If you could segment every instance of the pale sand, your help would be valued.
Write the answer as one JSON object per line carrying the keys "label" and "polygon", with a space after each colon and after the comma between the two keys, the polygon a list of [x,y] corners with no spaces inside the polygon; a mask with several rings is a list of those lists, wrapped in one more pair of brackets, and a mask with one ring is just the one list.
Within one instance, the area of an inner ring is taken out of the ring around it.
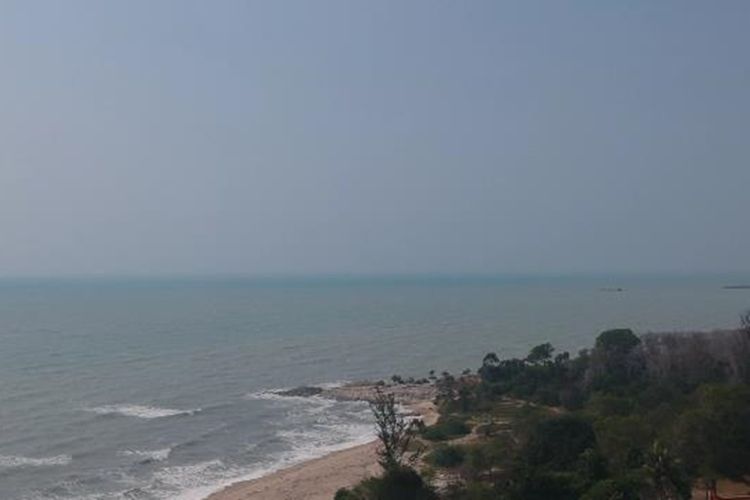
{"label": "pale sand", "polygon": [[297,465],[258,479],[237,483],[209,496],[209,500],[332,500],[336,491],[343,487],[349,487],[368,477],[374,476],[380,473],[375,451],[377,443],[374,442],[332,453],[326,456]]}
{"label": "pale sand", "polygon": [[[375,452],[377,444],[373,442],[335,452],[320,458],[308,461],[254,480],[239,482],[209,496],[207,500],[332,500],[337,490],[344,487],[350,487],[367,478],[378,475],[381,471]],[[432,403],[425,401],[407,405],[411,411],[421,414],[424,422],[429,425],[436,421],[437,413]]]}

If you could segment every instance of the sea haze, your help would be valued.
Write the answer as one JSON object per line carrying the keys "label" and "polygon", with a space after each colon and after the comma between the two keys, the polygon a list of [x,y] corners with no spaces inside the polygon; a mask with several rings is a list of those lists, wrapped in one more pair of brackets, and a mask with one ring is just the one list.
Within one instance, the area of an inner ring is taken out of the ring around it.
{"label": "sea haze", "polygon": [[681,329],[711,329],[737,326],[739,312],[750,306],[750,290],[721,288],[725,285],[748,281],[746,277],[589,277],[475,277],[255,279],[176,279],[4,280],[0,288],[0,499],[198,499],[233,480],[248,478],[370,438],[373,430],[365,404],[274,396],[275,388],[402,375],[423,377],[430,371],[476,369],[488,350],[506,356],[523,354],[535,343],[550,341],[559,348],[573,351],[590,345],[599,330],[628,326],[639,332]]}

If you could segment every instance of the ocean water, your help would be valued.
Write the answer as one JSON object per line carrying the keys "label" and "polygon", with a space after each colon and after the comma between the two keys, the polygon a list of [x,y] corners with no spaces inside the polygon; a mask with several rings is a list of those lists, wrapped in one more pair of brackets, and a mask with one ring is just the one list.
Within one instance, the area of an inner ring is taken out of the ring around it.
{"label": "ocean water", "polygon": [[[339,403],[313,398],[280,398],[271,392],[276,388],[388,377],[393,374],[424,377],[430,369],[455,371],[478,367],[485,352],[495,351],[502,356],[521,355],[537,343],[549,341],[559,348],[573,351],[591,345],[596,334],[605,328],[630,327],[638,332],[735,327],[740,311],[750,307],[750,290],[725,290],[722,285],[749,282],[748,277],[596,277],[474,278],[182,279],[0,280],[0,499],[198,499],[235,480],[252,477],[371,438],[373,429],[365,404]],[[623,292],[601,291],[622,286]]]}

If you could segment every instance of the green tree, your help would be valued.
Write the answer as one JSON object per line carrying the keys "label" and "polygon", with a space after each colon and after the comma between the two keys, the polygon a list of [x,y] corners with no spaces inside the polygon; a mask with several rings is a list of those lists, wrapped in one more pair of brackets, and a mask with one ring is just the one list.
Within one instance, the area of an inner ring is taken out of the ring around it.
{"label": "green tree", "polygon": [[608,459],[613,470],[621,472],[627,469],[642,466],[644,456],[654,439],[654,432],[643,417],[638,415],[629,416],[614,416],[598,419],[594,424],[597,442],[602,452]]}
{"label": "green tree", "polygon": [[719,385],[703,386],[697,391],[696,407],[682,414],[675,425],[676,452],[691,472],[707,479],[725,477],[741,480],[750,473],[750,386],[742,384],[734,386]]}
{"label": "green tree", "polygon": [[691,498],[691,481],[681,462],[663,445],[657,440],[646,454],[643,469],[649,485],[650,496],[656,500],[686,500]]}
{"label": "green tree", "polygon": [[581,455],[585,450],[596,447],[596,438],[591,425],[588,421],[580,417],[572,415],[565,415],[547,419],[538,423],[531,433],[521,453],[524,461],[533,467],[544,467],[552,470],[561,471],[574,469]]}
{"label": "green tree", "polygon": [[635,347],[641,343],[641,340],[635,335],[631,329],[613,329],[602,332],[597,338],[595,342],[595,347],[598,349],[602,349],[608,352],[619,352],[626,353],[630,351]]}
{"label": "green tree", "polygon": [[611,391],[622,387],[639,380],[644,373],[643,360],[633,355],[635,348],[640,345],[641,341],[630,329],[616,329],[603,332],[597,338],[591,357],[588,376],[590,384],[595,390]]}
{"label": "green tree", "polygon": [[552,357],[554,351],[554,347],[549,343],[543,343],[532,348],[530,352],[526,358],[526,361],[533,364],[548,362]]}

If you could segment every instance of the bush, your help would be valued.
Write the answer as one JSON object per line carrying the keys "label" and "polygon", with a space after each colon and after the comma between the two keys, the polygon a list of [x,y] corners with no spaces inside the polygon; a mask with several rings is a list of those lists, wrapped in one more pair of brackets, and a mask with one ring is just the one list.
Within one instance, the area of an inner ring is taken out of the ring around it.
{"label": "bush", "polygon": [[597,483],[582,496],[582,500],[609,500],[613,499],[624,500],[639,500],[642,498],[641,493],[644,488],[644,480],[636,475],[630,475],[619,478],[603,480]]}
{"label": "bush", "polygon": [[345,488],[341,488],[335,493],[334,500],[359,500],[362,498],[350,490]]}
{"label": "bush", "polygon": [[491,485],[476,481],[470,481],[465,484],[457,483],[449,484],[443,492],[443,500],[495,500],[501,498]]}
{"label": "bush", "polygon": [[460,447],[448,445],[442,445],[435,448],[426,458],[427,462],[437,467],[451,468],[461,465],[464,461],[466,453],[464,449]]}
{"label": "bush", "polygon": [[573,486],[573,479],[571,474],[547,472],[541,472],[532,470],[522,474],[522,478],[518,485],[515,498],[523,500],[579,500],[579,496]]}
{"label": "bush", "polygon": [[454,417],[449,417],[445,418],[441,418],[436,424],[425,428],[422,432],[422,436],[426,439],[433,441],[442,441],[469,434],[471,431],[470,427],[461,419]]}
{"label": "bush", "polygon": [[528,441],[522,452],[522,456],[529,465],[547,467],[553,470],[571,470],[576,464],[581,453],[588,449],[596,447],[596,438],[591,425],[587,420],[571,415],[565,415],[541,421],[532,431]]}
{"label": "bush", "polygon": [[632,415],[627,417],[619,416],[612,416],[598,419],[594,426],[598,444],[601,450],[607,458],[612,468],[616,470],[624,470],[630,468],[639,467],[642,463],[644,454],[655,438],[653,431],[642,416]]}
{"label": "bush", "polygon": [[684,413],[678,420],[674,428],[678,454],[690,471],[708,477],[726,477],[741,480],[750,473],[750,387],[745,384],[735,386],[703,386],[696,393],[696,407]]}
{"label": "bush", "polygon": [[415,470],[409,467],[400,467],[389,470],[380,477],[367,479],[352,490],[344,493],[351,496],[344,496],[335,500],[438,500],[438,496],[432,488],[426,484]]}

